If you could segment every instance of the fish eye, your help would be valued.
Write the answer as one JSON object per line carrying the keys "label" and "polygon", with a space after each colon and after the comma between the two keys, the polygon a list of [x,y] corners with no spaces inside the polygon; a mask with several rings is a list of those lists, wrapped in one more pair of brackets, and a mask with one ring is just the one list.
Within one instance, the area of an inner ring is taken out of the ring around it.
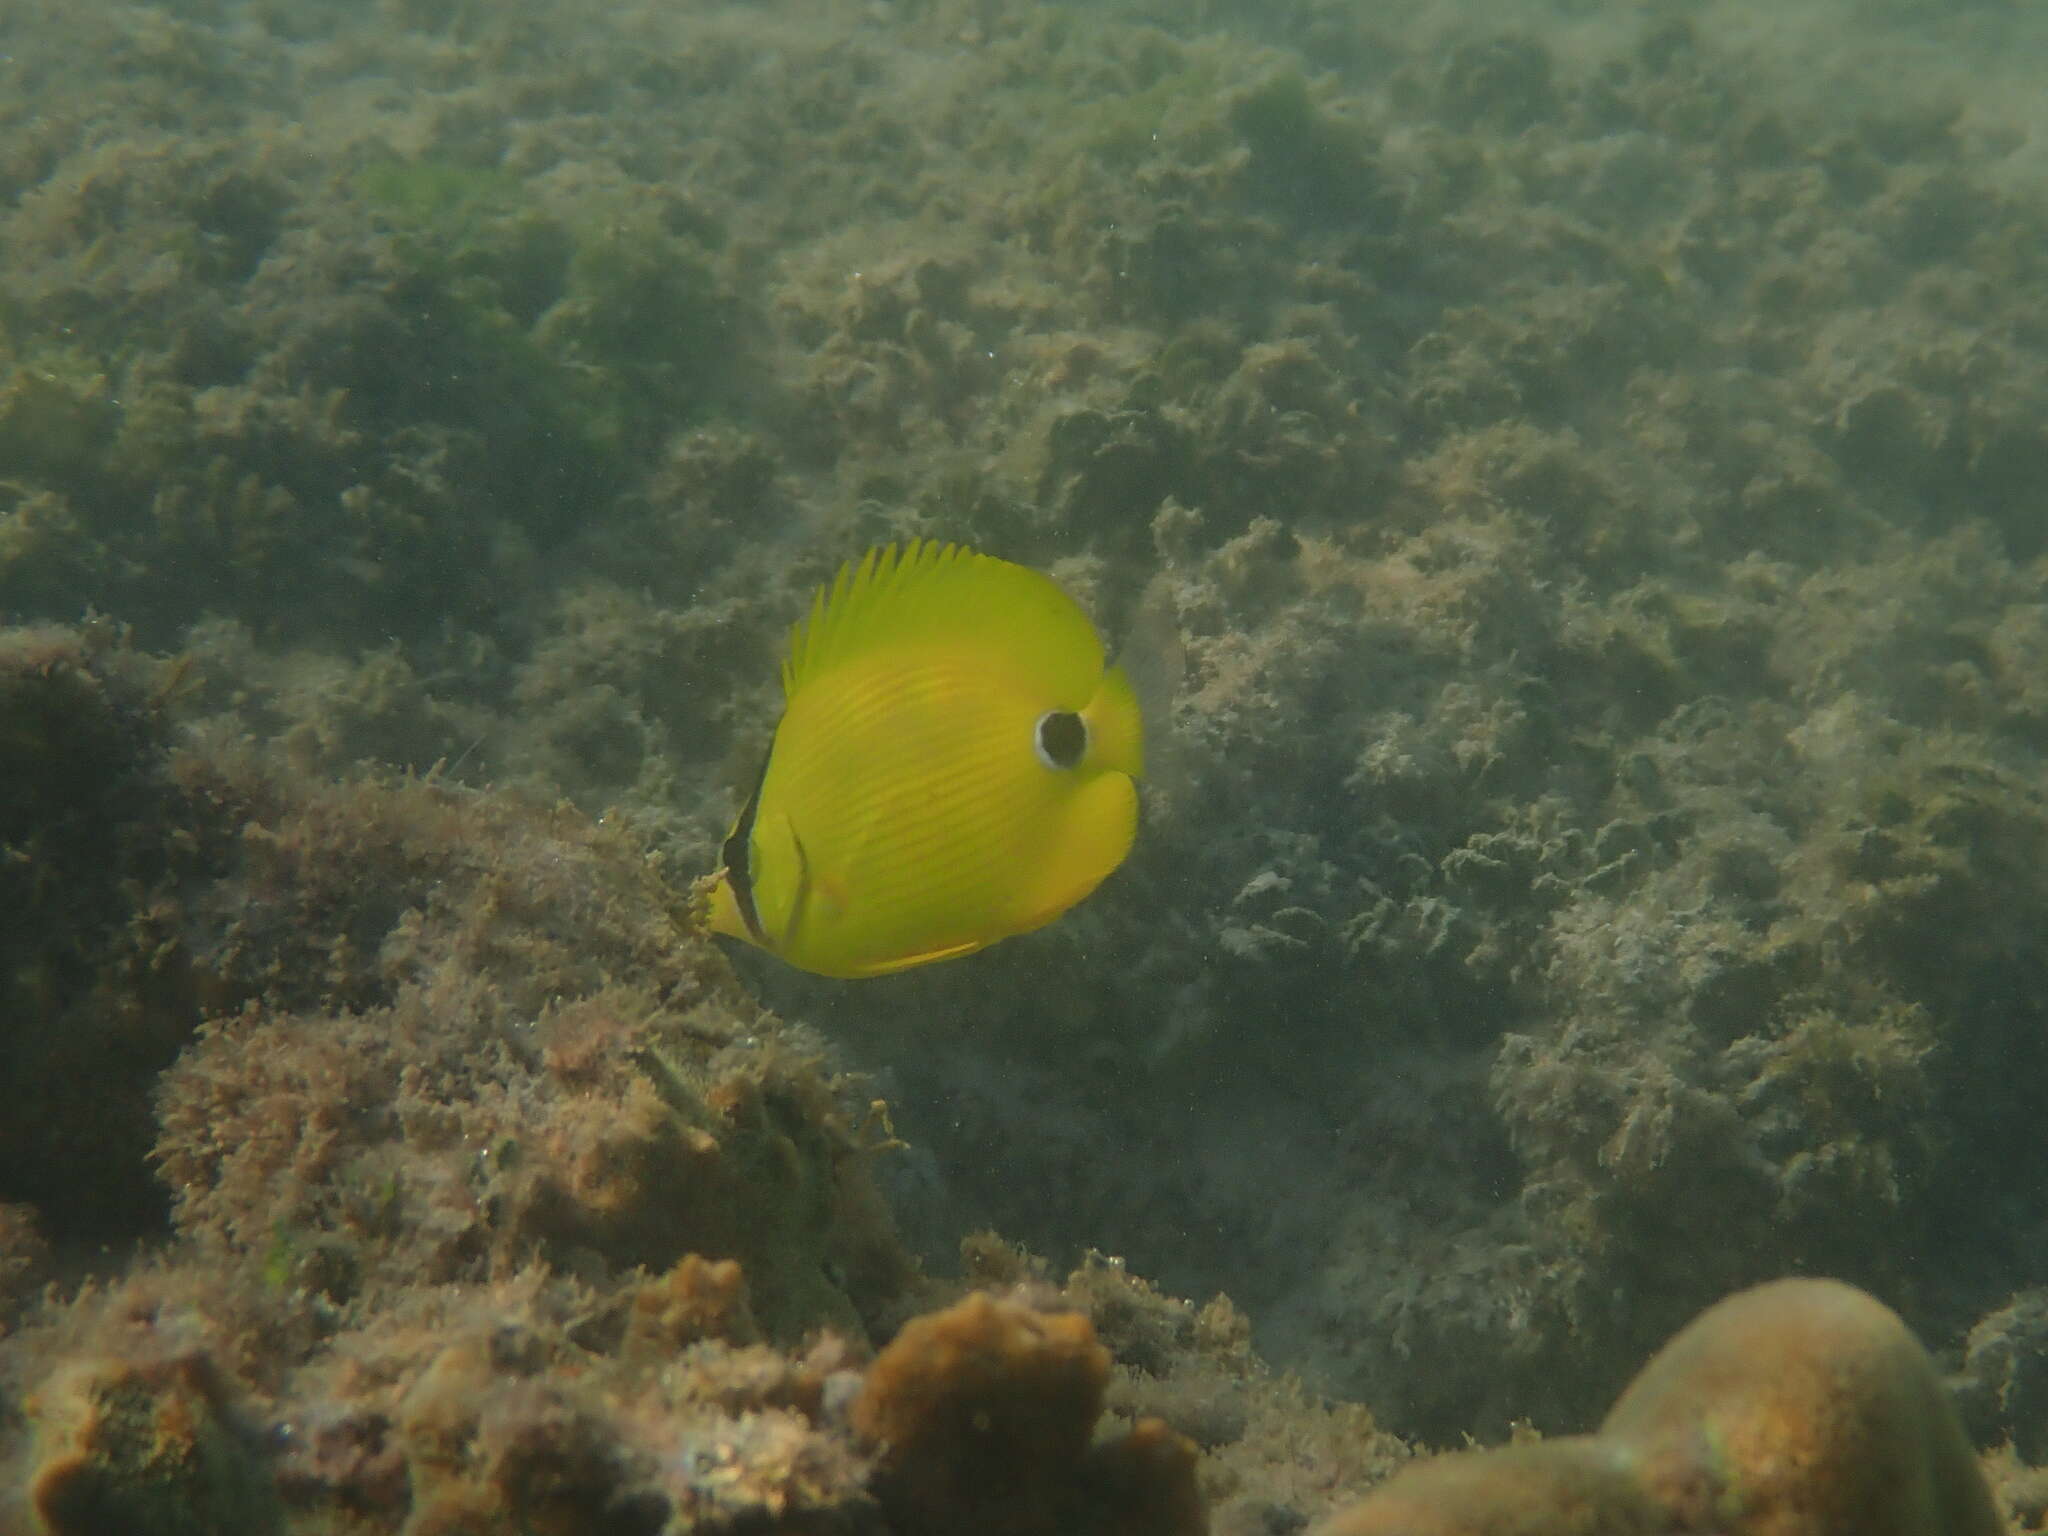
{"label": "fish eye", "polygon": [[1075,712],[1054,710],[1043,714],[1036,723],[1035,740],[1037,755],[1047,767],[1059,770],[1071,770],[1082,761],[1088,747],[1088,728],[1081,716]]}

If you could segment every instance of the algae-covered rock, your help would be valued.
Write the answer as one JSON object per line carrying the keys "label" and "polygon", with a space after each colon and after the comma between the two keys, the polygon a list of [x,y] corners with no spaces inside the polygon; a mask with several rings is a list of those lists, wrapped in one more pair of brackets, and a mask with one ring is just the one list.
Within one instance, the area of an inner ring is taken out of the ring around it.
{"label": "algae-covered rock", "polygon": [[24,1407],[37,1432],[27,1498],[48,1536],[82,1536],[117,1531],[149,1536],[191,1536],[228,1530],[261,1535],[281,1529],[282,1508],[273,1488],[266,1447],[256,1427],[238,1422],[211,1360],[199,1356],[142,1366],[128,1361],[80,1362],[68,1366],[40,1385]]}
{"label": "algae-covered rock", "polygon": [[1609,1536],[1707,1528],[1748,1536],[1779,1532],[1862,1532],[1877,1536],[1997,1536],[2003,1528],[1981,1468],[1925,1352],[1892,1311],[1852,1287],[1829,1281],[1785,1280],[1722,1300],[1685,1328],[1643,1369],[1592,1436],[1440,1458],[1401,1476],[1357,1506],[1316,1528],[1320,1536],[1369,1536],[1400,1531],[1472,1536]]}
{"label": "algae-covered rock", "polygon": [[[246,742],[198,729],[170,750],[176,695],[128,690],[187,673],[71,632],[10,633],[9,731],[35,811],[68,835],[31,842],[35,870],[69,901],[91,892],[119,934],[124,901],[176,915],[181,1007],[198,1022],[174,1062],[125,1060],[157,1122],[149,1157],[104,1134],[94,1152],[106,1179],[154,1172],[171,1190],[171,1240],[105,1281],[29,1294],[52,1265],[29,1205],[0,1209],[0,1481],[0,1529],[28,1533],[480,1529],[507,1526],[678,1533],[772,1523],[817,1530],[940,1528],[956,1504],[1002,1511],[1017,1536],[1072,1530],[1190,1532],[1202,1529],[1196,1446],[1138,1405],[1187,1403],[1201,1380],[1217,1446],[1247,1441],[1252,1403],[1274,1437],[1301,1409],[1256,1387],[1241,1328],[1191,1326],[1192,1308],[1106,1277],[1077,1277],[1061,1304],[976,1293],[952,1312],[910,1323],[871,1369],[870,1349],[915,1310],[949,1295],[919,1279],[873,1183],[872,1164],[897,1148],[886,1111],[807,1034],[753,1005],[639,848],[569,807],[388,774],[309,782]],[[1113,1370],[1085,1307],[1159,1387],[1119,1389],[1120,1436],[1091,1449]],[[43,1100],[105,1089],[106,1069],[44,1046]],[[75,1180],[66,1200],[30,1187],[68,1240],[84,1216],[113,1224],[93,1182]],[[991,1468],[1022,1445],[1050,1502],[994,1498]],[[56,1130],[24,1109],[12,1127],[27,1168]],[[98,1005],[114,1013],[146,972],[102,978]],[[107,882],[97,863],[133,858],[154,877]],[[102,813],[69,829],[71,798]]]}
{"label": "algae-covered rock", "polygon": [[1712,1519],[1755,1530],[1799,1529],[1993,1536],[2002,1528],[1974,1454],[1930,1358],[1893,1311],[1851,1287],[1828,1281],[1787,1280],[1740,1293],[1712,1307],[1665,1346],[1634,1380],[1601,1424],[1597,1439],[1621,1447],[1651,1494],[1684,1525]]}
{"label": "algae-covered rock", "polygon": [[970,1528],[1013,1536],[1042,1531],[1158,1532],[1160,1536],[1191,1536],[1207,1526],[1194,1480],[1194,1447],[1156,1419],[1139,1419],[1123,1439],[1090,1447],[1110,1376],[1112,1358],[1081,1313],[1044,1313],[1021,1303],[976,1292],[950,1309],[912,1320],[873,1361],[850,1411],[855,1430],[881,1448],[875,1491],[892,1524],[908,1533],[938,1533]]}
{"label": "algae-covered rock", "polygon": [[1594,1440],[1578,1440],[1438,1457],[1400,1475],[1362,1503],[1314,1528],[1317,1536],[1597,1536],[1646,1536],[1668,1529],[1672,1513],[1655,1501],[1632,1474],[1623,1454]]}

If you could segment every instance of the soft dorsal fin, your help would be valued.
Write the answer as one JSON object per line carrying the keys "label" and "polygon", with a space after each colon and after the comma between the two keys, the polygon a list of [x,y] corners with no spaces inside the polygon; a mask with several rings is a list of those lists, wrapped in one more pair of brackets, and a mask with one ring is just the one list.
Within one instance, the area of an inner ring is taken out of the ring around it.
{"label": "soft dorsal fin", "polygon": [[924,647],[1038,684],[1063,707],[1078,708],[1092,695],[1103,670],[1103,648],[1091,624],[1065,593],[1040,572],[950,544],[914,540],[907,545],[871,549],[860,561],[843,564],[828,589],[820,588],[807,618],[793,627],[782,679],[787,702],[822,676],[880,653],[911,654]]}

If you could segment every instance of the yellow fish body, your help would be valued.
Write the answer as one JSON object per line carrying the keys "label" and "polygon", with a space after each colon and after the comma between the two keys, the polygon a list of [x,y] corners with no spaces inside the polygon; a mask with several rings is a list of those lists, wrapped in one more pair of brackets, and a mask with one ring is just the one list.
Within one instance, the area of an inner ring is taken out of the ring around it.
{"label": "yellow fish body", "polygon": [[724,867],[711,879],[709,928],[758,946],[805,970],[836,977],[874,976],[960,955],[1047,924],[1090,893],[1126,856],[1134,838],[1143,750],[1139,707],[1121,668],[1106,667],[1101,641],[1082,610],[1043,573],[955,546],[918,542],[876,550],[843,567],[793,631],[782,673],[785,707],[760,778],[724,845]]}

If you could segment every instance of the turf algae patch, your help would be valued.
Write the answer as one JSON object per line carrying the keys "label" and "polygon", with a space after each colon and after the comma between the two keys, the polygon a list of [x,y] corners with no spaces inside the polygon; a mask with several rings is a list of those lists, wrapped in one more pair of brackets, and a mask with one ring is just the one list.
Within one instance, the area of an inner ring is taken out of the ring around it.
{"label": "turf algae patch", "polygon": [[[209,740],[172,760],[128,674],[150,675],[143,661],[62,633],[10,634],[18,669],[5,739],[21,757],[23,867],[75,901],[95,872],[122,897],[176,910],[184,1002],[214,1010],[193,1045],[158,1083],[156,1169],[173,1190],[178,1244],[155,1264],[44,1306],[9,1337],[1,1365],[11,1398],[39,1405],[0,1431],[0,1458],[47,1530],[265,1528],[357,1508],[444,1530],[472,1519],[589,1519],[608,1509],[648,1530],[707,1511],[859,1506],[859,1460],[791,1404],[823,1400],[786,1382],[837,1371],[911,1278],[867,1173],[866,1107],[802,1040],[744,1000],[636,851],[576,813],[404,779],[313,786],[276,772],[243,743]],[[713,1335],[738,1356],[708,1368],[723,1409],[678,1410],[706,1387],[643,1378]],[[29,1189],[60,1236],[120,1214],[75,1172],[68,1190]],[[146,888],[122,877],[131,819],[184,858],[164,859]],[[97,1166],[119,1169],[122,1097],[101,1078]],[[643,1384],[609,1407],[569,1380],[617,1353],[613,1368]],[[846,1342],[792,1365],[755,1338],[799,1344],[824,1329]],[[60,1151],[24,1112],[19,1168]],[[128,1071],[157,1076],[163,1064],[128,1046],[114,1054]],[[17,1206],[9,1261],[37,1262]],[[665,1291],[643,1292],[642,1264],[671,1274]],[[94,815],[64,813],[70,798],[95,794]],[[457,1405],[487,1387],[487,1413]]]}
{"label": "turf algae patch", "polygon": [[895,1528],[907,1533],[936,1533],[972,1528],[1003,1536],[1059,1531],[1195,1536],[1207,1527],[1195,1476],[1195,1447],[1157,1418],[1139,1418],[1121,1438],[1089,1443],[1111,1378],[1112,1359],[1084,1314],[1041,1310],[1022,1301],[978,1292],[943,1311],[914,1319],[875,1357],[850,1412],[855,1431],[880,1447],[875,1492]]}
{"label": "turf algae patch", "polygon": [[778,1337],[830,1320],[851,1332],[856,1313],[841,1286],[892,1285],[886,1218],[865,1182],[861,1144],[835,1093],[800,1047],[784,1049],[764,1019],[752,1036],[709,955],[677,941],[669,894],[618,845],[580,819],[417,783],[351,786],[295,803],[291,795],[244,831],[245,862],[212,896],[221,942],[206,970],[222,996],[252,1000],[217,1018],[165,1082],[158,1162],[178,1195],[179,1225],[192,1237],[256,1255],[287,1283],[318,1281],[345,1297],[412,1273],[448,1280],[504,1275],[543,1254],[567,1268],[664,1267],[692,1250],[749,1263],[756,1312]]}
{"label": "turf algae patch", "polygon": [[275,1494],[262,1440],[251,1425],[240,1421],[210,1360],[202,1356],[143,1365],[124,1361],[72,1365],[42,1383],[25,1408],[37,1428],[37,1449],[27,1498],[47,1536],[78,1536],[113,1531],[183,1536],[230,1530],[264,1536],[282,1529],[282,1506]]}

